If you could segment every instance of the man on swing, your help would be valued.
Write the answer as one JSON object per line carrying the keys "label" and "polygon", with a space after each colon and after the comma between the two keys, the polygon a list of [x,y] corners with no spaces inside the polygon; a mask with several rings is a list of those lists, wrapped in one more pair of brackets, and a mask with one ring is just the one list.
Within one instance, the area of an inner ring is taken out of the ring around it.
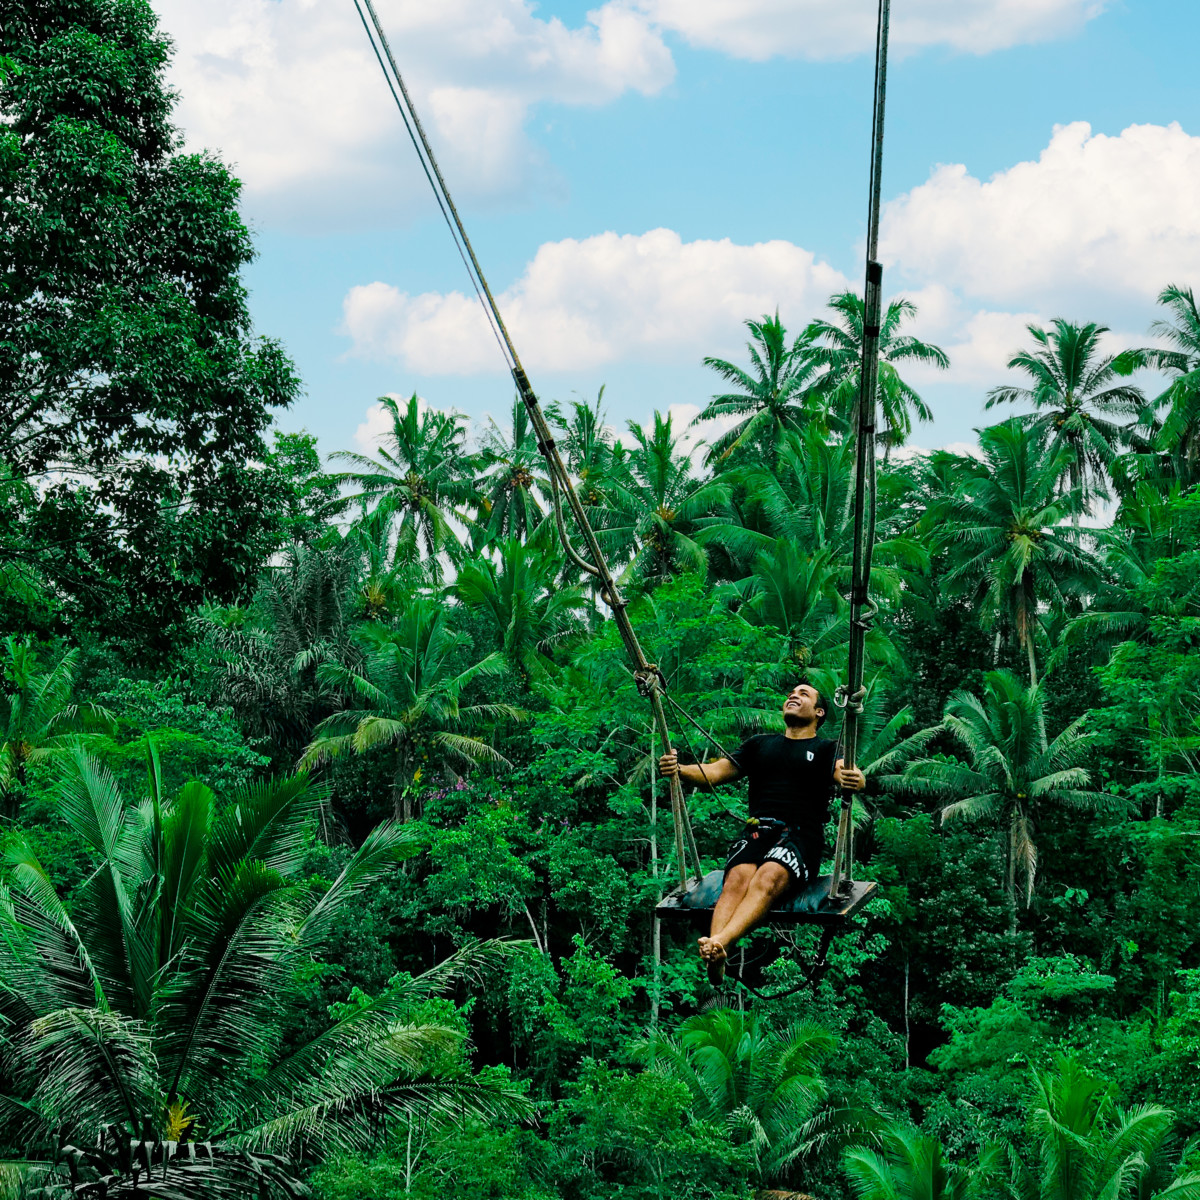
{"label": "man on swing", "polygon": [[699,939],[699,950],[712,978],[722,978],[727,954],[738,939],[756,927],[781,897],[812,882],[819,875],[832,796],[836,790],[863,791],[868,784],[862,771],[835,759],[837,744],[817,735],[826,715],[825,702],[815,687],[804,682],[792,689],[783,702],[784,732],[751,736],[733,756],[702,765],[680,765],[675,750],[659,758],[660,772],[694,785],[715,785],[749,778],[749,822],[729,850],[721,896],[715,905],[709,936]]}

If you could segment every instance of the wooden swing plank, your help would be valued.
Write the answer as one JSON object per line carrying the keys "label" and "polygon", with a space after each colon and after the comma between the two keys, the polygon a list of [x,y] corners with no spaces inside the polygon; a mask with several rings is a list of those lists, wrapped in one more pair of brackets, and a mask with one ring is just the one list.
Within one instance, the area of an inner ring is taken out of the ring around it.
{"label": "wooden swing plank", "polygon": [[[861,910],[878,892],[878,884],[870,881],[853,881],[848,895],[830,901],[829,894],[830,876],[822,876],[806,888],[785,900],[782,906],[769,911],[764,924],[810,924],[822,926],[836,925],[846,922]],[[724,878],[723,870],[709,872],[700,883],[693,883],[686,889],[676,888],[656,906],[656,918],[670,920],[688,920],[705,924],[720,894]]]}

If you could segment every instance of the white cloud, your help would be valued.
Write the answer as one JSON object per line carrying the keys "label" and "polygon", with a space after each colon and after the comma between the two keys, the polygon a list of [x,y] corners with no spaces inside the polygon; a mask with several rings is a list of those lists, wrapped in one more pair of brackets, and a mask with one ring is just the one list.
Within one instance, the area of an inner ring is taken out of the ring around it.
{"label": "white cloud", "polygon": [[[729,240],[684,242],[676,232],[661,228],[639,236],[611,233],[544,244],[519,280],[498,301],[527,367],[539,370],[587,369],[620,360],[689,362],[706,353],[731,354],[741,347],[744,320],[778,308],[797,327],[847,284],[846,277],[805,250],[783,240],[742,246]],[[469,374],[499,369],[503,363],[476,299],[459,293],[409,295],[386,283],[377,282],[353,288],[344,300],[345,331],[353,340],[352,354],[401,360],[409,369],[425,374]]]}
{"label": "white cloud", "polygon": [[[363,420],[357,427],[354,434],[354,444],[359,453],[373,455],[390,437],[393,428],[391,415],[382,403],[377,401],[368,407]],[[417,400],[418,417],[422,417],[431,410],[465,419],[466,415],[453,408],[440,408],[433,406],[422,396],[418,395]],[[386,396],[395,401],[403,411],[412,397],[389,391]],[[472,438],[473,430],[468,421],[468,448],[473,449]]]}
{"label": "white cloud", "polygon": [[956,441],[932,449],[912,444],[908,444],[893,451],[891,455],[892,460],[899,462],[909,461],[932,454],[937,450],[946,451],[964,457],[980,458],[982,454],[979,444],[975,442],[968,442]]}
{"label": "white cloud", "polygon": [[[217,149],[245,181],[247,209],[256,217],[300,227],[353,226],[410,211],[424,182],[350,0],[152,0],[163,27],[177,43],[170,79],[182,95],[177,117],[190,147]],[[532,106],[548,101],[582,105],[604,104],[631,90],[653,95],[673,79],[672,56],[646,17],[619,0],[602,4],[579,29],[536,16],[532,0],[379,0],[380,17],[443,163],[464,197],[511,198],[527,190],[530,173],[545,187],[546,172],[524,130]]]}
{"label": "white cloud", "polygon": [[1045,315],[1035,312],[1008,312],[968,308],[954,292],[940,284],[930,284],[926,288],[902,293],[918,307],[918,317],[910,329],[916,336],[940,346],[949,356],[951,364],[948,372],[914,362],[905,368],[905,377],[919,387],[927,383],[985,384],[990,387],[1003,381],[1007,374],[1006,365],[1016,351],[1029,342],[1027,327],[1030,323],[1047,324]]}
{"label": "white cloud", "polygon": [[[878,6],[874,0],[636,0],[637,6],[663,27],[681,33],[690,43],[759,62],[781,54],[812,59],[840,58],[874,49]],[[893,11],[892,44],[899,52],[930,46],[945,46],[958,51],[980,54],[1020,44],[1045,40],[1073,32],[1103,11],[1109,0],[906,0]]]}
{"label": "white cloud", "polygon": [[963,164],[937,167],[928,181],[886,207],[880,252],[910,279],[937,281],[985,303],[1034,305],[1058,311],[1067,303],[1093,305],[1096,292],[1152,298],[1169,282],[1194,279],[1200,272],[1200,138],[1190,136],[1179,126],[1134,125],[1115,137],[1092,133],[1089,124],[1079,122],[1057,128],[1038,161],[1020,163],[984,182],[971,176]]}
{"label": "white cloud", "polygon": [[[354,443],[358,452],[365,455],[373,455],[381,446],[392,428],[391,415],[382,403],[376,402],[368,407],[363,422],[358,425],[354,434]],[[398,401],[402,400],[398,395],[388,394]]]}

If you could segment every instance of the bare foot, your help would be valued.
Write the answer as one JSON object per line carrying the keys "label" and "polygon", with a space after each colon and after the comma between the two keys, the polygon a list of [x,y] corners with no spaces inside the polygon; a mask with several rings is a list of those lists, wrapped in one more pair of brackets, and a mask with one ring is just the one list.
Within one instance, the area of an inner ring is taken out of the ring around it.
{"label": "bare foot", "polygon": [[702,959],[709,961],[712,957],[712,940],[708,937],[701,937],[698,941],[699,952]]}
{"label": "bare foot", "polygon": [[727,953],[723,945],[714,939],[707,939],[709,952],[706,956],[707,974],[709,982],[714,986],[718,986],[723,983],[725,977]]}

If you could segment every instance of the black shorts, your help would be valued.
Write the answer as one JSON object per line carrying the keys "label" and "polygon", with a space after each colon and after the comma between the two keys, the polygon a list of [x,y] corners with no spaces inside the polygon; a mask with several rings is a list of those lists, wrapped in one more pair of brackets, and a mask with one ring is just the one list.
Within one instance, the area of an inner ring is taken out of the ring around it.
{"label": "black shorts", "polygon": [[765,862],[777,862],[787,870],[791,880],[789,892],[809,882],[812,871],[803,847],[786,824],[772,820],[763,820],[755,824],[747,824],[738,839],[731,845],[725,868],[726,875],[733,867],[747,863],[761,866]]}

